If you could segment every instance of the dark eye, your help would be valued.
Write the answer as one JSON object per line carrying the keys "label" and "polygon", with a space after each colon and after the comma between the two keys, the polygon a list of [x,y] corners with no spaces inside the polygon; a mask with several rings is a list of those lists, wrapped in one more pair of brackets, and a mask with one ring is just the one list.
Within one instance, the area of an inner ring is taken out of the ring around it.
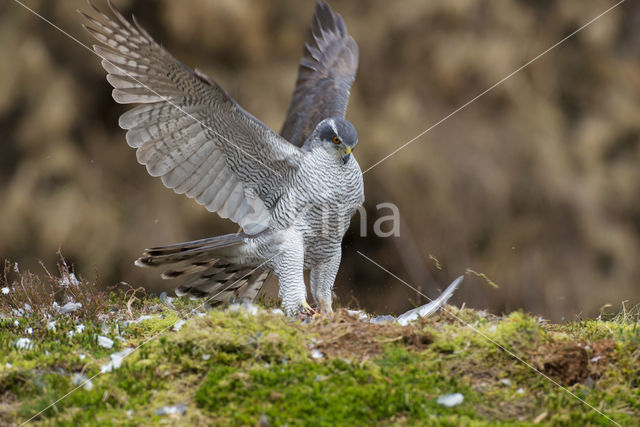
{"label": "dark eye", "polygon": [[333,142],[336,144],[342,143],[341,142],[341,141],[339,137],[338,136],[334,136],[333,138]]}

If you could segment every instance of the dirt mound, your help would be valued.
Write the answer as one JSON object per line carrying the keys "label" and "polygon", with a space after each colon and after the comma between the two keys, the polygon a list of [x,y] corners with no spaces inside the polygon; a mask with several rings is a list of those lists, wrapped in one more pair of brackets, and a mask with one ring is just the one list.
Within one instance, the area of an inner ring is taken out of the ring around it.
{"label": "dirt mound", "polygon": [[407,348],[415,350],[422,350],[434,341],[431,334],[414,325],[402,326],[391,323],[374,324],[366,320],[359,319],[358,315],[351,315],[345,310],[339,310],[330,318],[317,318],[306,324],[300,326],[305,329],[312,332],[316,339],[315,348],[328,356],[353,358],[361,360],[365,360],[381,353],[383,343],[400,342]]}
{"label": "dirt mound", "polygon": [[563,384],[570,385],[586,380],[589,374],[588,357],[586,350],[582,347],[576,344],[570,344],[566,346],[555,350],[543,363],[543,371],[547,374],[560,380]]}
{"label": "dirt mound", "polygon": [[542,371],[548,375],[557,379],[562,383],[569,386],[578,383],[584,382],[589,378],[596,379],[600,377],[606,368],[607,364],[613,359],[613,351],[615,347],[614,341],[602,339],[590,344],[580,342],[567,344],[553,348],[549,347],[545,347],[541,365]]}

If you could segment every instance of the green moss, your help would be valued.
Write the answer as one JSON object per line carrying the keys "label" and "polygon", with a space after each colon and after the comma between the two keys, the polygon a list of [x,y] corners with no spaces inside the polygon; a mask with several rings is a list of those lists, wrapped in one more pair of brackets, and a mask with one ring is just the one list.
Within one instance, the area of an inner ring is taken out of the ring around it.
{"label": "green moss", "polygon": [[[78,372],[88,378],[98,374],[113,352],[143,344],[123,362],[120,368],[92,379],[92,389],[80,388],[41,415],[36,422],[48,424],[146,424],[170,421],[155,412],[164,405],[187,404],[187,413],[171,418],[171,423],[194,424],[254,424],[263,419],[274,425],[363,425],[377,424],[444,425],[529,424],[536,418],[549,425],[606,425],[606,419],[499,347],[511,351],[536,369],[544,370],[545,357],[567,345],[585,345],[588,359],[601,355],[602,362],[589,362],[591,379],[565,388],[625,426],[633,424],[640,415],[640,369],[637,326],[628,319],[586,320],[565,325],[547,325],[520,311],[501,318],[472,310],[451,310],[410,327],[420,334],[433,336],[433,344],[416,348],[379,326],[362,326],[359,334],[369,333],[380,345],[379,352],[311,358],[312,347],[333,338],[322,334],[339,334],[362,324],[339,312],[334,319],[308,325],[266,312],[253,316],[244,311],[216,310],[190,320],[177,332],[170,327],[195,306],[168,307],[149,297],[130,305],[132,311],[102,322],[84,321],[85,331],[71,335],[79,320],[58,318],[55,332],[35,319],[6,319],[0,322],[0,418],[9,422],[22,422],[77,387],[73,379]],[[439,396],[451,393],[463,393],[463,403],[450,409],[436,403]],[[31,350],[17,350],[14,344],[28,326],[33,327]],[[95,334],[109,336],[115,343],[109,350],[97,345]],[[598,354],[598,340],[612,340],[609,353]],[[124,327],[123,320],[138,320],[143,313],[153,317]],[[318,327],[335,321],[335,328]]]}
{"label": "green moss", "polygon": [[219,365],[212,367],[206,379],[196,394],[196,402],[209,412],[219,423],[250,424],[264,417],[273,425],[350,425],[375,423],[399,417],[424,420],[442,415],[446,417],[454,414],[454,418],[473,418],[473,398],[454,410],[448,410],[436,404],[437,392],[462,391],[467,397],[474,394],[469,388],[457,382],[423,369],[416,357],[401,349],[394,349],[387,352],[383,358],[373,363],[360,364],[337,359],[330,360],[325,363],[307,362],[279,363],[260,366],[253,363],[245,363],[238,366]]}

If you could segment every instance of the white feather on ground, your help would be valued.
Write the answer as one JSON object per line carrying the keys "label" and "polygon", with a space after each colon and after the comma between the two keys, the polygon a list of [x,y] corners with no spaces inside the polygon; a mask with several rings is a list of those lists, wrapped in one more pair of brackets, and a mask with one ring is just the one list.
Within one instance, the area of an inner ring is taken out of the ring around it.
{"label": "white feather on ground", "polygon": [[426,317],[434,313],[444,306],[453,294],[463,280],[464,276],[461,275],[452,282],[439,297],[426,304],[408,311],[398,317],[397,322],[402,325],[405,325],[412,321],[416,320],[420,317],[421,318]]}

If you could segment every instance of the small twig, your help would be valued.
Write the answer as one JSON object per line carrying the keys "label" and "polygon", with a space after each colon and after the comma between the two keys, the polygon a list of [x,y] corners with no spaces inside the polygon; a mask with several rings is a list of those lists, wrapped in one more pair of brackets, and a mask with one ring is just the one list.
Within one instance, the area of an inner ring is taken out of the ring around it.
{"label": "small twig", "polygon": [[[131,319],[133,320],[134,316],[131,307],[132,305],[135,301],[137,299],[135,295],[136,295],[137,291],[142,291],[140,292],[144,293],[144,288],[140,287],[134,289],[130,289],[130,291],[132,291],[131,295],[127,302],[127,310]],[[128,290],[125,294],[125,297],[129,292]]]}
{"label": "small twig", "polygon": [[399,336],[397,337],[381,339],[375,339],[376,342],[381,343],[386,343],[395,342],[403,339],[404,338],[403,336]]}

